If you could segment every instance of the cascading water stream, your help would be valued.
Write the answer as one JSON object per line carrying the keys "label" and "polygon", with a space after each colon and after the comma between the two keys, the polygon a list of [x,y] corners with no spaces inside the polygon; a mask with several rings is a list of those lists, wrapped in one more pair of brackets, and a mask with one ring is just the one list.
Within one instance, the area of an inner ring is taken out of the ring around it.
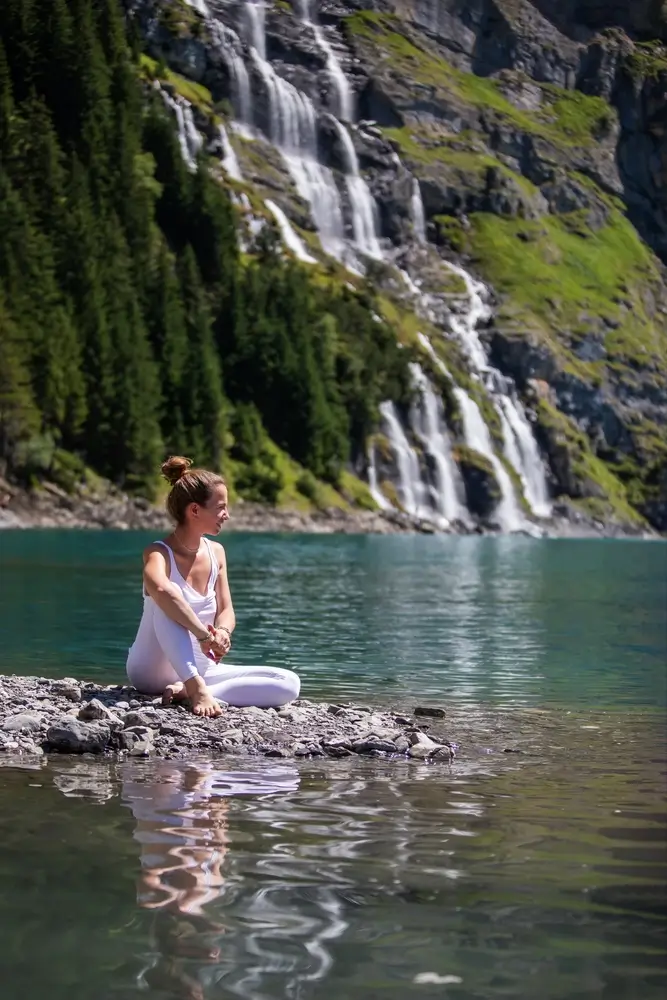
{"label": "cascading water stream", "polygon": [[509,532],[520,530],[524,526],[525,520],[519,507],[509,474],[498,458],[493,447],[490,433],[476,402],[461,388],[455,387],[454,392],[460,409],[464,427],[464,437],[468,446],[483,456],[490,462],[501,493],[501,498],[495,511],[495,515],[502,530]]}
{"label": "cascading water stream", "polygon": [[178,140],[183,158],[189,170],[193,172],[197,169],[197,157],[203,145],[203,139],[195,127],[190,104],[180,97],[173,98],[158,83],[157,87],[165,104],[173,113],[177,122]]}
{"label": "cascading water stream", "polygon": [[[446,266],[464,282],[468,296],[468,309],[462,314],[452,314],[450,321],[452,329],[459,338],[470,362],[472,368],[486,387],[499,417],[503,434],[505,455],[521,479],[526,499],[535,515],[541,517],[548,517],[551,512],[548,496],[545,467],[528,420],[509,380],[489,364],[486,352],[478,335],[478,324],[491,316],[491,310],[486,299],[487,292],[484,286],[475,280],[462,268],[447,261]],[[514,494],[511,482],[507,476],[510,492]]]}
{"label": "cascading water stream", "polygon": [[418,455],[408,440],[394,403],[388,401],[382,403],[379,408],[384,432],[396,460],[398,478],[397,489],[401,506],[406,513],[414,517],[433,520],[433,511],[430,506],[427,487],[422,479]]}
{"label": "cascading water stream", "polygon": [[245,7],[251,57],[268,95],[270,138],[279,149],[299,193],[309,204],[325,252],[342,261],[349,258],[344,231],[344,225],[339,193],[332,172],[319,162],[317,150],[317,118],[315,109],[310,99],[277,74],[266,57],[265,7],[263,0],[257,2],[246,2]]}
{"label": "cascading water stream", "polygon": [[337,105],[334,110],[336,117],[343,121],[350,122],[354,119],[354,97],[348,80],[332,47],[328,41],[320,25],[311,17],[309,0],[300,0],[301,19],[312,28],[316,43],[325,56],[326,66],[336,94]]}
{"label": "cascading water stream", "polygon": [[242,174],[237,156],[230,141],[224,125],[219,124],[219,133],[223,153],[222,160],[222,165],[227,174],[230,178],[239,182],[243,180]]}
{"label": "cascading water stream", "polygon": [[266,199],[265,203],[267,207],[272,213],[278,225],[282,239],[285,244],[294,254],[300,261],[313,264],[317,261],[308,253],[302,240],[295,231],[286,215],[279,206],[269,199]]}
{"label": "cascading water stream", "polygon": [[419,394],[419,399],[413,403],[410,413],[410,423],[414,434],[421,442],[432,463],[434,481],[431,493],[431,506],[436,512],[440,521],[448,524],[456,520],[468,521],[467,511],[462,499],[464,491],[460,474],[452,456],[451,443],[446,428],[442,403],[419,364],[410,364],[413,383]]}
{"label": "cascading water stream", "polygon": [[413,229],[417,242],[421,244],[427,244],[425,214],[419,181],[414,176],[413,178],[411,201],[411,210]]}
{"label": "cascading water stream", "polygon": [[354,145],[347,129],[338,119],[332,118],[342,145],[345,164],[345,177],[351,208],[355,243],[359,250],[368,256],[380,260],[384,257],[378,240],[377,207],[368,186],[360,174],[358,159]]}

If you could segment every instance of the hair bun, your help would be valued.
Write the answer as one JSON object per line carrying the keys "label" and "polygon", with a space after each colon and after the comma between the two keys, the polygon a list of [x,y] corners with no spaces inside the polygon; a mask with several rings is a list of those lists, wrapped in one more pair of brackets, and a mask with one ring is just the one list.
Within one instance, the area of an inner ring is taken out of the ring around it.
{"label": "hair bun", "polygon": [[172,486],[175,485],[193,464],[191,460],[182,456],[170,456],[161,466],[161,472],[163,476]]}

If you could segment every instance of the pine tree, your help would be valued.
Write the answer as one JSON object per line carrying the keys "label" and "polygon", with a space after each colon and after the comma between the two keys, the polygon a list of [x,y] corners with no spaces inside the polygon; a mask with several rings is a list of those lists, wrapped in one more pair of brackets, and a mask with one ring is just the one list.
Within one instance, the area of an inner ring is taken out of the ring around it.
{"label": "pine tree", "polygon": [[8,305],[14,316],[19,317],[25,334],[35,396],[39,401],[45,423],[66,436],[77,434],[85,414],[84,391],[78,340],[70,312],[69,303],[58,288],[52,248],[48,240],[31,223],[29,215],[8,178],[0,172],[0,233],[4,234],[0,246],[0,279],[4,284]]}
{"label": "pine tree", "polygon": [[160,248],[157,264],[150,284],[147,316],[153,352],[159,364],[162,390],[162,402],[161,425],[165,448],[170,453],[182,453],[187,451],[188,445],[185,428],[183,383],[189,351],[185,316],[179,279],[175,271],[172,257],[164,241]]}
{"label": "pine tree", "polygon": [[40,425],[40,414],[33,395],[27,361],[24,355],[24,345],[18,329],[10,318],[0,290],[0,459],[12,459],[20,442],[28,439],[39,431]]}
{"label": "pine tree", "polygon": [[107,470],[107,447],[114,418],[115,400],[113,345],[107,313],[107,294],[104,281],[106,247],[103,234],[99,232],[87,183],[87,175],[75,156],[70,165],[70,175],[67,188],[67,213],[61,235],[60,272],[62,285],[72,301],[79,337],[82,360],[81,364],[85,387],[87,417],[82,441],[89,460],[100,471]]}
{"label": "pine tree", "polygon": [[179,273],[188,340],[188,350],[183,379],[183,407],[187,416],[190,447],[198,463],[217,469],[221,466],[224,440],[225,420],[225,404],[220,369],[214,345],[210,312],[206,303],[195,258],[189,246],[179,260]]}
{"label": "pine tree", "polygon": [[192,204],[189,216],[189,238],[196,255],[202,277],[207,285],[217,285],[223,287],[231,281],[232,276],[238,265],[238,252],[233,209],[227,192],[211,178],[205,166],[202,165],[195,175],[193,183]]}
{"label": "pine tree", "polygon": [[0,36],[0,164],[9,162],[10,148],[11,126],[14,106],[13,97],[13,89],[4,47]]}
{"label": "pine tree", "polygon": [[107,460],[108,472],[114,478],[121,479],[130,488],[150,488],[163,448],[159,424],[159,416],[162,404],[157,366],[152,353],[133,278],[130,253],[118,218],[113,215],[107,223],[104,280],[106,295],[106,311],[113,350],[114,399]]}

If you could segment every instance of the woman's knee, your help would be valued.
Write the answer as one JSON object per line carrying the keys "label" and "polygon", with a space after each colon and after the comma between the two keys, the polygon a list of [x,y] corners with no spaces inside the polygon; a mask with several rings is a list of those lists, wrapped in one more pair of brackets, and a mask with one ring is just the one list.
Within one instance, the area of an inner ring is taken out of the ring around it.
{"label": "woman's knee", "polygon": [[278,683],[276,687],[280,690],[282,699],[281,706],[298,698],[300,691],[300,678],[294,671],[287,669],[280,668],[276,673],[275,679]]}

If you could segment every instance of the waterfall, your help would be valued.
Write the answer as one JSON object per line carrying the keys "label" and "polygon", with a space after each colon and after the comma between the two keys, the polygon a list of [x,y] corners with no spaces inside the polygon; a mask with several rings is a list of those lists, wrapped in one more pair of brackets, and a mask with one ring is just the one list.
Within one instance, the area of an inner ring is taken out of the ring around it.
{"label": "waterfall", "polygon": [[425,374],[419,365],[411,363],[410,368],[414,386],[418,390],[420,399],[411,406],[410,419],[413,431],[424,447],[426,454],[430,456],[432,462],[435,482],[431,494],[431,505],[438,515],[440,520],[448,524],[455,520],[468,521],[468,513],[462,500],[463,492],[463,485],[458,468],[452,456],[451,443],[446,428],[442,403]]}
{"label": "waterfall", "polygon": [[231,179],[238,181],[242,181],[243,179],[238,159],[227,134],[225,127],[221,124],[219,127],[219,132],[223,154],[221,162],[224,170]]}
{"label": "waterfall", "polygon": [[319,162],[317,147],[317,115],[310,99],[277,74],[266,58],[265,9],[263,0],[245,3],[245,9],[251,57],[267,93],[269,105],[269,124],[270,138],[279,149],[299,193],[309,205],[325,252],[342,261],[349,259],[345,238],[343,217],[339,194],[333,173]]}
{"label": "waterfall", "polygon": [[401,505],[406,513],[415,517],[432,519],[433,513],[428,504],[427,489],[422,479],[419,459],[416,452],[409,443],[394,404],[388,401],[382,403],[379,408],[383,423],[383,429],[396,459],[398,475],[397,488]]}
{"label": "waterfall", "polygon": [[308,263],[316,263],[316,260],[308,254],[303,242],[295,231],[282,209],[270,199],[266,199],[265,203],[266,207],[270,210],[276,220],[284,243],[294,254],[298,260]]}
{"label": "waterfall", "polygon": [[378,241],[377,206],[366,183],[360,174],[358,158],[348,129],[334,117],[333,121],[338,133],[343,150],[345,165],[345,177],[351,208],[355,243],[361,252],[376,259],[382,259],[383,255]]}
{"label": "waterfall", "polygon": [[548,495],[546,466],[539,452],[536,440],[522,404],[516,397],[507,395],[499,398],[501,419],[503,426],[506,454],[512,465],[521,477],[525,496],[532,510],[538,517],[547,518],[551,516],[552,510]]}
{"label": "waterfall", "polygon": [[253,119],[252,96],[250,81],[241,48],[240,40],[234,31],[213,18],[208,18],[207,24],[213,40],[216,44],[230,71],[233,85],[235,110],[237,121],[234,125],[235,129],[246,132],[251,137],[248,127],[252,125]]}
{"label": "waterfall", "polygon": [[483,456],[490,462],[501,492],[501,497],[495,512],[500,528],[505,531],[517,531],[523,527],[524,520],[518,505],[510,477],[495,453],[488,428],[475,401],[463,390],[457,387],[454,392],[460,407],[464,428],[464,436],[467,445]]}
{"label": "waterfall", "polygon": [[327,71],[332,82],[336,96],[336,107],[334,111],[337,118],[350,123],[354,118],[354,99],[350,85],[339,61],[319,24],[311,18],[309,0],[301,0],[302,20],[311,27],[316,43],[325,56]]}
{"label": "waterfall", "polygon": [[203,140],[194,123],[191,105],[186,101],[179,97],[174,98],[158,85],[157,87],[165,104],[173,113],[176,118],[179,144],[183,158],[189,170],[196,171],[197,165],[197,157],[203,145]]}
{"label": "waterfall", "polygon": [[204,17],[209,16],[210,12],[204,0],[185,0],[185,2],[199,13]]}
{"label": "waterfall", "polygon": [[427,243],[425,214],[419,182],[416,178],[413,177],[411,203],[411,209],[413,228],[416,240],[422,244]]}
{"label": "waterfall", "polygon": [[[545,466],[526,415],[514,391],[513,384],[489,364],[487,354],[478,334],[478,324],[491,316],[491,311],[487,301],[487,290],[483,284],[474,280],[463,268],[449,262],[445,266],[463,280],[469,297],[468,311],[461,315],[452,315],[450,321],[452,329],[459,338],[474,371],[487,388],[500,420],[503,436],[505,454],[521,480],[527,502],[536,516],[549,517],[551,512],[548,496]],[[514,494],[511,481],[506,476],[510,491]]]}
{"label": "waterfall", "polygon": [[375,446],[371,444],[368,453],[368,462],[367,471],[369,490],[373,499],[381,510],[393,510],[392,506],[379,487],[377,473]]}
{"label": "waterfall", "polygon": [[[266,0],[242,0],[242,43],[236,32],[217,21],[201,0],[187,0],[202,15],[230,70],[236,118],[235,130],[257,137],[257,86],[265,92],[268,108],[262,126],[280,153],[300,196],[308,203],[324,252],[353,268],[357,261],[347,238],[341,198],[333,172],[318,160],[318,114],[311,99],[278,74],[267,58]],[[429,461],[427,477],[393,404],[385,401],[380,408],[383,429],[396,458],[400,504],[410,515],[448,523],[465,517],[458,468],[453,460],[441,402],[423,372],[416,366],[411,369],[418,396],[410,411],[410,431]],[[459,337],[475,374],[487,388],[502,425],[505,456],[521,478],[527,500],[537,515],[548,511],[546,477],[532,430],[514,390],[491,366],[476,328],[490,314],[485,288],[456,265],[446,265],[464,281],[468,295],[467,311],[450,317],[452,332]],[[360,254],[381,260],[377,206],[361,173],[352,135],[344,122],[354,121],[354,94],[329,36],[310,14],[309,0],[301,0],[302,21],[311,29],[315,43],[322,53],[331,85],[329,103],[338,137],[351,216],[349,221],[354,247]],[[494,450],[492,439],[476,403],[464,390],[456,388],[468,445],[489,459],[502,492],[496,516],[506,531],[522,527],[524,522],[511,479]],[[195,129],[190,106],[174,101],[182,152],[190,169],[194,169],[202,140]],[[275,218],[286,246],[302,261],[314,260],[280,207],[269,199],[266,206]],[[426,221],[419,182],[413,177],[410,204],[415,241],[426,244]],[[223,164],[230,177],[241,175],[227,132],[222,128]],[[377,487],[376,453],[369,450],[369,485],[380,507],[389,505]],[[423,294],[414,282],[411,289],[424,300]]]}
{"label": "waterfall", "polygon": [[251,0],[245,4],[245,14],[249,25],[250,35],[250,43],[254,48],[262,61],[266,63],[266,40],[265,17],[265,5],[264,0]]}

